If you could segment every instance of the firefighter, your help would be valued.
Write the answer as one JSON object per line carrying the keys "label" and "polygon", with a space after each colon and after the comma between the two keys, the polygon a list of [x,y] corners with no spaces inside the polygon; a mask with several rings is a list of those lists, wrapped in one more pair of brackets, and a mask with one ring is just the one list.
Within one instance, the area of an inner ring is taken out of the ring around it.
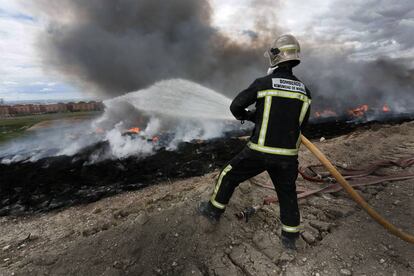
{"label": "firefighter", "polygon": [[[296,249],[296,240],[299,236],[300,216],[298,207],[295,181],[298,174],[298,150],[301,142],[300,135],[309,118],[311,98],[310,92],[306,87],[292,72],[292,68],[300,64],[300,46],[296,38],[291,35],[282,35],[274,41],[265,53],[265,57],[269,59],[270,67],[266,76],[257,79],[246,89],[238,94],[231,104],[230,109],[235,118],[241,121],[248,120],[253,122],[255,126],[249,141],[244,149],[230,161],[222,170],[215,185],[214,190],[209,201],[201,202],[198,207],[199,214],[205,217],[214,224],[218,222],[226,207],[235,189],[240,183],[265,171],[269,174],[274,185],[280,203],[281,235],[281,242],[286,249]],[[246,109],[255,103],[255,110]]]}

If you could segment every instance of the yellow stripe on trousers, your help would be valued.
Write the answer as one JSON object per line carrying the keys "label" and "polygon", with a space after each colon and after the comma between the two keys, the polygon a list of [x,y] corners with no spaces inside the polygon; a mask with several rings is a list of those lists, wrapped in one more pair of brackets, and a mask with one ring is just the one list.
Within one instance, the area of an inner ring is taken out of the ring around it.
{"label": "yellow stripe on trousers", "polygon": [[291,233],[295,233],[299,232],[301,228],[299,227],[301,226],[289,226],[282,224],[282,229],[283,231]]}
{"label": "yellow stripe on trousers", "polygon": [[221,185],[223,178],[232,168],[232,166],[231,165],[227,165],[222,171],[220,174],[210,201],[214,206],[220,209],[225,209],[225,205],[220,203],[216,201],[216,197]]}

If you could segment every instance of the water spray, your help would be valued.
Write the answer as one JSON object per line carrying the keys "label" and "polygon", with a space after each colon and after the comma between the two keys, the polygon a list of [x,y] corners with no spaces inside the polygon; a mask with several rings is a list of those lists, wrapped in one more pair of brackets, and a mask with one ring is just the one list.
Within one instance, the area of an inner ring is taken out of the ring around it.
{"label": "water spray", "polygon": [[[120,159],[132,156],[143,158],[153,154],[159,149],[164,147],[168,150],[175,150],[180,143],[196,140],[206,140],[221,137],[226,133],[241,128],[229,110],[231,99],[213,90],[193,82],[181,79],[171,79],[158,82],[146,88],[104,101],[105,111],[101,116],[92,122],[72,123],[63,124],[58,122],[59,128],[41,129],[36,132],[31,133],[27,139],[19,139],[0,147],[0,163],[6,164],[23,161],[29,161],[34,162],[45,157],[65,155],[71,156],[96,143],[105,142],[109,144],[109,150],[101,156],[94,156],[89,163],[94,163],[106,159]],[[138,129],[134,135],[124,135],[128,129]],[[162,142],[154,143],[153,137],[158,139],[160,135]],[[242,126],[246,129],[250,126]]]}

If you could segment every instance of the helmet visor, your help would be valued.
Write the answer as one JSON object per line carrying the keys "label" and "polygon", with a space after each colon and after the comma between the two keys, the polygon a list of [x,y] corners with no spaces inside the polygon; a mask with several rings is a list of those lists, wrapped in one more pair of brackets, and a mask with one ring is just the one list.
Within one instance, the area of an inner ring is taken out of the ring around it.
{"label": "helmet visor", "polygon": [[287,57],[294,56],[299,56],[300,50],[296,49],[288,49],[281,51],[281,56]]}

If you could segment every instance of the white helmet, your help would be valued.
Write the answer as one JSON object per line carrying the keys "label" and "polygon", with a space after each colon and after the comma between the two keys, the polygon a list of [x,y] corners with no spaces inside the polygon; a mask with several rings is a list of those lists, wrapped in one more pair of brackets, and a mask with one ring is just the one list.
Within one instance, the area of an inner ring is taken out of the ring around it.
{"label": "white helmet", "polygon": [[299,43],[293,35],[287,34],[279,37],[272,42],[270,49],[265,52],[264,55],[265,57],[269,58],[270,66],[273,67],[283,62],[288,61],[298,61],[293,65],[295,66],[300,63],[300,59],[299,55],[300,51],[300,47]]}

